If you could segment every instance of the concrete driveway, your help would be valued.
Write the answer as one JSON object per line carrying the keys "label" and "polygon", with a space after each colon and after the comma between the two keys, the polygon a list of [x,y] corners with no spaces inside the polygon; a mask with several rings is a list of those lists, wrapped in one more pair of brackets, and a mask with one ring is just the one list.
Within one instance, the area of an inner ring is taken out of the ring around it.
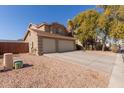
{"label": "concrete driveway", "polygon": [[91,68],[106,72],[111,74],[112,70],[113,67],[116,59],[116,54],[107,52],[103,53],[104,52],[89,51],[83,52],[85,51],[74,51],[72,52],[57,53],[45,54],[44,55],[44,56],[51,57],[65,62],[69,62],[78,64],[87,66]]}

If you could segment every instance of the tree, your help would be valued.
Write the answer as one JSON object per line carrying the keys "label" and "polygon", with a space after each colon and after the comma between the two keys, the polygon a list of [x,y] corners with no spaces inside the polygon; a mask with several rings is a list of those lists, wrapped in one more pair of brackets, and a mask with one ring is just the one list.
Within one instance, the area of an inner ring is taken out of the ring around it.
{"label": "tree", "polygon": [[103,14],[101,15],[100,16],[98,20],[98,24],[99,32],[100,33],[102,34],[101,38],[102,36],[102,44],[103,42],[102,51],[106,50],[105,49],[106,41],[109,36],[109,34],[111,30],[110,28],[112,23],[112,19],[109,17]]}
{"label": "tree", "polygon": [[89,10],[82,12],[78,14],[78,15],[74,17],[75,18],[67,23],[69,24],[73,23],[73,27],[71,26],[72,27],[75,34],[75,37],[82,43],[83,47],[86,47],[87,41],[91,40],[95,40],[96,36],[96,32],[95,31],[97,24],[97,20],[99,16],[99,13],[97,11],[93,10]]}
{"label": "tree", "polygon": [[118,22],[120,21],[116,22],[118,21],[114,21],[111,27],[111,30],[110,35],[112,38],[119,39],[124,39],[124,23],[122,22]]}
{"label": "tree", "polygon": [[105,5],[99,5],[101,6],[97,6],[103,8],[104,9],[103,14],[106,16],[108,16],[106,17],[112,20],[109,20],[109,24],[110,24],[109,28],[110,32],[109,30],[109,36],[110,36],[115,39],[117,40],[118,39],[124,39],[124,6],[118,5],[107,5],[109,6]]}
{"label": "tree", "polygon": [[110,36],[116,39],[124,39],[124,6],[118,6],[118,9],[116,9],[115,14],[113,17],[114,20],[112,24],[111,29]]}
{"label": "tree", "polygon": [[124,39],[124,6],[116,5],[99,5],[98,8],[102,8],[103,10],[102,12],[98,12],[95,10],[87,10],[78,14],[78,15],[74,17],[74,19],[68,21],[68,27],[71,31],[74,36],[81,42],[84,47],[87,45],[87,42],[91,42],[92,43],[98,36],[97,32],[98,33],[101,34],[102,39],[103,43],[102,49],[104,52],[105,48],[105,43],[107,42],[107,38],[109,38],[111,37],[117,40],[120,39]]}

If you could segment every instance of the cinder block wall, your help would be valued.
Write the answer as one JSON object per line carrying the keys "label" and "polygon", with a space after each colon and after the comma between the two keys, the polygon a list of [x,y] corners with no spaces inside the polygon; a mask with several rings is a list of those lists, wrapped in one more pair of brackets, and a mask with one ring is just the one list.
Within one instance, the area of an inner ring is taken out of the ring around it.
{"label": "cinder block wall", "polygon": [[28,53],[29,52],[29,48],[28,43],[24,43],[20,42],[19,43],[15,42],[0,42],[0,55],[1,55],[5,53],[16,53],[14,54],[21,53]]}

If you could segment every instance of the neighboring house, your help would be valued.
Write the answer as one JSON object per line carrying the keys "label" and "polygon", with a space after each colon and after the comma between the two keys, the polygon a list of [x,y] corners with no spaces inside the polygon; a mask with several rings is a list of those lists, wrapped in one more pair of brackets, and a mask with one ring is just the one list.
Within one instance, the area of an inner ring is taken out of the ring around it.
{"label": "neighboring house", "polygon": [[39,55],[43,55],[41,54],[45,53],[60,52],[71,51],[76,49],[75,44],[75,38],[71,37],[68,36],[68,33],[66,29],[63,25],[56,23],[48,24],[44,23],[39,25],[30,24],[27,32],[24,38],[24,41],[29,43],[29,53]]}

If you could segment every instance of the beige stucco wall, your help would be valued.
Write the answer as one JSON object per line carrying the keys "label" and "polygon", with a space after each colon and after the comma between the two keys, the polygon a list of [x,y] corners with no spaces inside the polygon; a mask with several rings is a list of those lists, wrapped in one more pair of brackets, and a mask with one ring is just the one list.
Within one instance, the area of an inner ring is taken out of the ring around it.
{"label": "beige stucco wall", "polygon": [[46,25],[43,27],[45,28],[45,32],[50,32],[50,26]]}
{"label": "beige stucco wall", "polygon": [[37,33],[36,33],[32,31],[31,30],[27,36],[26,40],[24,41],[29,42],[29,53],[35,54],[38,55],[38,40]]}
{"label": "beige stucco wall", "polygon": [[31,27],[31,29],[35,29],[43,31],[46,31],[46,26],[44,25],[40,27],[37,28],[36,25],[31,25],[30,29]]}
{"label": "beige stucco wall", "polygon": [[45,31],[45,26],[40,26],[42,27],[38,28],[38,30]]}

